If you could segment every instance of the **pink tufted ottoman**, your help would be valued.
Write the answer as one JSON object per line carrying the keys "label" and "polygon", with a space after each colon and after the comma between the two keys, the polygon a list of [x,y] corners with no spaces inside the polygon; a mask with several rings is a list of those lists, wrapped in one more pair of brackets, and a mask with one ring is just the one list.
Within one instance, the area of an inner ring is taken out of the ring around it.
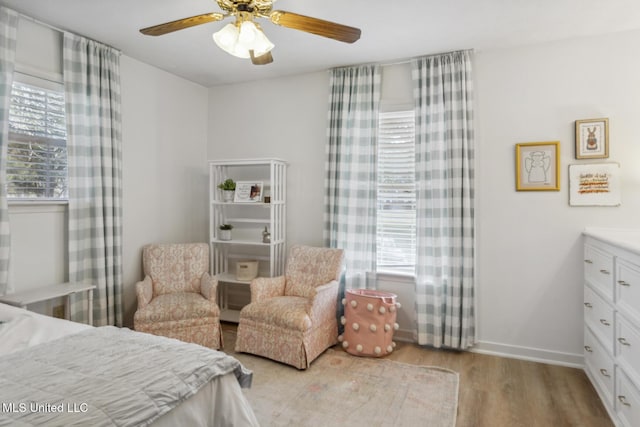
{"label": "pink tufted ottoman", "polygon": [[382,357],[392,352],[396,344],[392,340],[394,330],[399,329],[396,320],[396,309],[401,307],[396,301],[396,295],[391,293],[364,289],[346,290],[346,297],[342,302],[344,306],[344,315],[341,320],[344,327],[344,334],[338,337],[343,347],[348,353],[359,356]]}

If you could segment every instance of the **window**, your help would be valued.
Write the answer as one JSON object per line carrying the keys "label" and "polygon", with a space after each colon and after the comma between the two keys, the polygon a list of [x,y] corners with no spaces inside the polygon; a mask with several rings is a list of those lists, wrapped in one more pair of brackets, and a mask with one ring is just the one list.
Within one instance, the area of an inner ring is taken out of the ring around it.
{"label": "window", "polygon": [[9,141],[7,151],[7,192],[9,200],[67,200],[67,163],[66,130],[64,95],[62,85],[31,78],[29,83],[25,83],[20,80],[12,83],[11,100],[9,118]]}
{"label": "window", "polygon": [[378,272],[414,274],[416,247],[416,198],[415,175],[415,123],[414,110],[409,111],[379,113],[379,117],[377,199],[377,264]]}

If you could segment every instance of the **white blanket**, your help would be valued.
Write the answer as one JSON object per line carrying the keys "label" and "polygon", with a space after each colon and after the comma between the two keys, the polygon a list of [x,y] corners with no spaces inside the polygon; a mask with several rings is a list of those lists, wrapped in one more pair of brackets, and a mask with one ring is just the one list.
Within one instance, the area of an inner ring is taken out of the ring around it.
{"label": "white blanket", "polygon": [[0,426],[71,425],[111,426],[148,425],[194,394],[213,378],[230,373],[234,373],[241,386],[249,386],[253,376],[237,360],[221,352],[217,352],[192,344],[180,343],[175,340],[138,333],[113,327],[92,328],[46,343],[0,357],[0,422]]}

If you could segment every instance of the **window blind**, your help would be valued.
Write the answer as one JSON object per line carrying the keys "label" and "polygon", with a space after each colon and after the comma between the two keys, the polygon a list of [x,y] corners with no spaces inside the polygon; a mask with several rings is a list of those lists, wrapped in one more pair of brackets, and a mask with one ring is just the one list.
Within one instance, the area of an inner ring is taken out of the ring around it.
{"label": "window blind", "polygon": [[51,199],[58,200],[67,198],[67,163],[66,130],[64,95],[61,84],[59,90],[55,90],[21,82],[13,81],[9,117],[9,141],[7,149],[7,191],[9,199]]}
{"label": "window blind", "polygon": [[409,111],[379,113],[378,153],[377,212],[377,261],[378,271],[414,273],[416,246],[416,197],[415,174],[415,121],[413,109]]}

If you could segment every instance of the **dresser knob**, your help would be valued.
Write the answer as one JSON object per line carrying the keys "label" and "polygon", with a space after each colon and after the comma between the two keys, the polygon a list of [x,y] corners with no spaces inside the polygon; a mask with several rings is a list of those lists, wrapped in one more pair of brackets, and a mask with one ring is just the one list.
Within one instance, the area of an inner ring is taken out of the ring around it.
{"label": "dresser knob", "polygon": [[624,281],[625,280],[620,280],[616,282],[618,283],[618,284],[622,286],[629,287],[630,287],[630,284]]}
{"label": "dresser knob", "polygon": [[630,406],[632,405],[626,400],[626,396],[622,395],[620,395],[619,394],[618,399],[623,405],[631,407]]}
{"label": "dresser knob", "polygon": [[599,271],[603,274],[608,275],[611,273],[608,270],[602,269]]}
{"label": "dresser knob", "polygon": [[592,304],[588,302],[586,302],[585,301],[584,306],[588,308],[592,308]]}
{"label": "dresser knob", "polygon": [[584,346],[585,351],[586,351],[591,353],[593,351],[591,347],[589,346]]}
{"label": "dresser knob", "polygon": [[604,369],[600,369],[600,373],[604,376],[606,377],[610,377],[610,375],[607,370],[603,368]]}
{"label": "dresser knob", "polygon": [[588,264],[593,264],[593,261],[588,259],[585,259],[584,262]]}
{"label": "dresser knob", "polygon": [[621,337],[617,339],[620,344],[627,346],[631,346],[631,344],[623,337]]}
{"label": "dresser knob", "polygon": [[610,323],[605,319],[600,319],[600,323],[606,326],[610,326]]}

